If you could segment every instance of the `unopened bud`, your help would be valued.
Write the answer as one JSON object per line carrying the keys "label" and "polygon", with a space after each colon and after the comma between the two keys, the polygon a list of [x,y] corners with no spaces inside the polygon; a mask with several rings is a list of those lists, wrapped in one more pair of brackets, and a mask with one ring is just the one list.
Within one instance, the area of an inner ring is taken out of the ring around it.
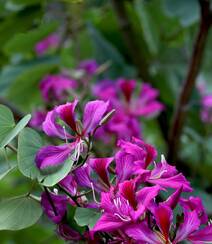
{"label": "unopened bud", "polygon": [[115,109],[112,110],[106,114],[100,122],[99,125],[101,126],[107,123],[111,118],[115,112]]}

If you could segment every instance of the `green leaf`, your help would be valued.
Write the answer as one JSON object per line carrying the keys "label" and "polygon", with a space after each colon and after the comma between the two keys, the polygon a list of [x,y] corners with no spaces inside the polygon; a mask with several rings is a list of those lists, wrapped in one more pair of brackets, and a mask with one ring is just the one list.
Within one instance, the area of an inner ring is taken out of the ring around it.
{"label": "green leaf", "polygon": [[[35,92],[36,93],[34,88],[36,87],[38,82],[42,77],[42,76],[52,71],[56,66],[59,62],[59,61],[58,57],[53,56],[49,57],[41,57],[16,65],[10,65],[3,68],[1,73],[0,74],[0,94],[4,95],[9,90],[10,86],[14,83],[12,87],[9,95],[10,95],[12,100],[16,102],[20,100],[22,97],[22,99],[25,104],[28,102],[26,99],[28,96],[33,97]],[[29,90],[28,86],[29,88],[33,87],[33,89]]]}
{"label": "green leaf", "polygon": [[40,136],[37,132],[30,128],[25,128],[20,134],[18,138],[18,153],[17,157],[18,161],[18,167],[22,174],[32,179],[36,179],[37,178],[38,180],[43,178],[38,168],[36,167],[34,159],[37,152],[43,145],[42,140]]}
{"label": "green leaf", "polygon": [[40,204],[36,201],[28,197],[18,197],[5,200],[1,201],[0,204],[0,230],[20,230],[28,227],[34,224],[38,221],[42,214],[42,210]]}
{"label": "green leaf", "polygon": [[77,208],[75,213],[75,217],[74,217],[76,221],[79,226],[85,226],[87,225],[91,230],[96,223],[99,218],[100,218],[101,215],[102,214],[93,209],[83,208]]}
{"label": "green leaf", "polygon": [[12,161],[13,162],[11,162],[7,161],[9,162],[0,163],[0,180],[1,180],[11,171],[17,166],[17,163]]}
{"label": "green leaf", "polygon": [[54,186],[56,184],[66,176],[68,175],[68,174],[71,170],[74,162],[72,158],[71,159],[71,155],[70,158],[65,161],[63,165],[59,170],[54,173],[50,174],[47,176],[45,176],[45,177],[41,183],[46,186],[49,187]]}
{"label": "green leaf", "polygon": [[37,42],[44,38],[56,30],[58,26],[57,22],[50,22],[52,23],[47,23],[40,26],[37,29],[29,31],[30,32],[24,33],[19,33],[17,34],[6,43],[3,48],[4,52],[8,55],[10,55],[16,53],[25,53],[33,51],[35,46]]}
{"label": "green leaf", "polygon": [[167,15],[173,17],[178,17],[182,26],[188,26],[198,21],[199,17],[199,5],[197,0],[191,0],[187,1],[181,0],[165,0],[164,4],[164,8]]}
{"label": "green leaf", "polygon": [[32,115],[28,114],[19,121],[16,126],[9,131],[8,132],[5,136],[3,140],[2,140],[0,144],[0,148],[3,148],[13,140],[19,133],[28,123],[31,118],[31,116]]}
{"label": "green leaf", "polygon": [[144,36],[144,38],[148,47],[149,47],[150,52],[155,55],[158,51],[158,46],[159,40],[157,34],[158,34],[158,30],[157,26],[153,25],[155,24],[152,19],[149,13],[146,5],[149,4],[142,0],[136,0],[135,3],[135,9],[138,15]]}
{"label": "green leaf", "polygon": [[33,5],[41,3],[41,0],[29,0],[31,1],[27,0],[12,0],[10,1],[14,4],[27,6],[28,5]]}
{"label": "green leaf", "polygon": [[116,78],[122,76],[131,77],[135,74],[135,70],[131,67],[127,65],[124,59],[115,46],[112,45],[96,28],[91,25],[88,25],[88,31],[92,41],[95,57],[99,63],[111,62],[111,65],[108,71],[104,73],[107,77],[108,78]]}
{"label": "green leaf", "polygon": [[15,125],[15,123],[13,115],[10,109],[3,105],[0,105],[0,142],[1,144],[4,139],[12,129]]}

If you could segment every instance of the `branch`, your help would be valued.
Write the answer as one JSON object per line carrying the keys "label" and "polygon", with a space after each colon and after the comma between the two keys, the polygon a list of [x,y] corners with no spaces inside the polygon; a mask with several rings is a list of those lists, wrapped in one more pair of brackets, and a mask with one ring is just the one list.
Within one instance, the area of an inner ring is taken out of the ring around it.
{"label": "branch", "polygon": [[195,85],[195,81],[199,72],[201,65],[204,51],[208,34],[212,21],[212,14],[210,10],[210,4],[208,0],[199,0],[200,7],[201,11],[201,20],[199,26],[199,30],[195,42],[190,63],[189,66],[187,75],[184,83],[176,106],[176,110],[173,118],[173,122],[170,130],[169,139],[168,159],[171,162],[177,160],[177,155],[180,142],[180,138],[186,118],[187,113],[186,108],[191,96],[193,89]]}

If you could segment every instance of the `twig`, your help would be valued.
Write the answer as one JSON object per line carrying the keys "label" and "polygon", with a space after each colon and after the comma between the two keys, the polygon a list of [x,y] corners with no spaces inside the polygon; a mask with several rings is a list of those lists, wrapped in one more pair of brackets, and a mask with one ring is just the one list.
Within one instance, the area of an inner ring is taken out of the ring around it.
{"label": "twig", "polygon": [[69,192],[58,184],[57,183],[58,188],[70,197],[79,208],[80,206],[80,205],[77,201],[76,197],[72,196]]}
{"label": "twig", "polygon": [[199,29],[194,46],[193,51],[186,78],[184,83],[176,106],[176,110],[173,118],[173,122],[170,130],[169,137],[168,159],[170,162],[177,160],[177,155],[180,142],[180,138],[186,117],[187,111],[185,109],[188,103],[192,93],[198,73],[199,72],[206,43],[206,41],[211,24],[212,20],[212,13],[210,10],[210,4],[208,0],[199,0],[201,11],[201,20],[199,25]]}
{"label": "twig", "polygon": [[56,217],[57,216],[58,216],[57,210],[52,199],[50,194],[47,188],[47,187],[44,186],[44,189],[47,196],[49,202],[52,207],[53,211]]}

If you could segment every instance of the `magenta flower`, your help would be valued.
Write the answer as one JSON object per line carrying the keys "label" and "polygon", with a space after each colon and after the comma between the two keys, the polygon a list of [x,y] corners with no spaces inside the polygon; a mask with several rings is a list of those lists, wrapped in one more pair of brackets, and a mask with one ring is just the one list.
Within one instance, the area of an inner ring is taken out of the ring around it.
{"label": "magenta flower", "polygon": [[56,101],[60,101],[65,99],[70,93],[69,91],[75,88],[76,88],[77,84],[75,80],[71,79],[70,78],[63,75],[48,75],[41,81],[40,86],[40,88],[42,96],[45,102]]}
{"label": "magenta flower", "polygon": [[48,36],[42,40],[37,43],[35,47],[35,51],[38,56],[40,56],[44,54],[51,48],[57,48],[60,42],[60,37],[56,34],[52,34]]}
{"label": "magenta flower", "polygon": [[[111,163],[113,160],[112,156],[111,158],[90,158],[86,164],[85,164],[81,167],[77,169],[73,172],[75,176],[77,182],[80,186],[90,188],[90,189],[95,190],[99,192],[104,191],[109,191],[111,185],[109,181],[109,177],[108,168]],[[92,172],[96,174],[95,178],[91,176],[91,172]]]}
{"label": "magenta flower", "polygon": [[189,211],[184,209],[183,218],[176,226],[173,222],[174,215],[173,214],[173,210],[166,204],[160,204],[156,206],[152,212],[152,221],[151,219],[147,221],[146,219],[142,222],[138,224],[133,224],[126,228],[125,233],[136,241],[153,244],[153,243],[162,244],[167,244],[171,243],[176,244],[182,242],[180,241],[188,240],[194,243],[205,243],[212,240],[212,230],[211,226],[206,226],[199,230],[201,221],[198,216],[198,214],[195,210]]}
{"label": "magenta flower", "polygon": [[202,99],[202,105],[201,118],[204,123],[212,123],[212,95],[205,95]]}
{"label": "magenta flower", "polygon": [[47,111],[43,110],[38,110],[34,111],[32,115],[32,119],[30,121],[30,126],[35,128],[38,129],[42,129],[42,124],[44,121],[47,114]]}
{"label": "magenta flower", "polygon": [[183,174],[178,172],[174,166],[170,166],[166,161],[164,157],[162,155],[161,161],[160,163],[156,163],[153,169],[154,170],[137,170],[141,172],[140,173],[141,181],[159,185],[162,187],[167,188],[179,189],[181,186],[183,191],[187,192],[192,191],[190,184],[183,175]]}
{"label": "magenta flower", "polygon": [[75,196],[77,193],[77,183],[74,177],[72,177],[74,176],[70,174],[68,175],[63,179],[59,182],[59,185],[69,193],[73,196]]}
{"label": "magenta flower", "polygon": [[195,197],[191,196],[192,197],[188,197],[190,198],[188,199],[181,198],[180,201],[181,206],[187,211],[191,211],[195,210],[197,212],[199,219],[200,217],[201,223],[202,224],[206,224],[208,220],[208,218],[202,203],[201,199],[199,197]]}
{"label": "magenta flower", "polygon": [[150,145],[143,142],[143,141],[133,137],[132,142],[130,142],[121,140],[117,143],[120,148],[121,149],[117,152],[115,157],[116,161],[116,170],[117,178],[120,182],[127,179],[134,174],[136,174],[136,170],[139,169],[146,169],[149,165],[149,164],[153,162],[157,155],[155,148]]}
{"label": "magenta flower", "polygon": [[55,223],[60,223],[65,215],[66,211],[66,207],[68,202],[68,198],[64,195],[58,195],[54,193],[49,192],[48,194],[45,192],[43,192],[41,196],[41,204],[46,215]]}
{"label": "magenta flower", "polygon": [[[45,120],[43,124],[43,129],[45,133],[49,136],[59,137],[61,139],[65,139],[66,143],[62,145],[58,146],[53,146],[51,145],[42,147],[38,152],[35,159],[36,164],[38,168],[44,172],[53,169],[60,167],[68,157],[72,154],[73,160],[78,160],[80,154],[83,150],[85,142],[84,142],[94,131],[98,126],[104,115],[106,111],[108,106],[108,102],[98,101],[98,100],[89,102],[86,104],[83,115],[83,120],[81,125],[76,119],[75,108],[77,104],[77,99],[73,102],[58,106],[53,110],[48,113]],[[60,119],[64,126],[58,123],[57,123],[56,119]],[[74,133],[69,133],[70,130]],[[73,142],[69,142],[70,139]]]}
{"label": "magenta flower", "polygon": [[118,191],[112,188],[109,193],[101,193],[101,208],[104,212],[94,227],[91,231],[93,233],[100,231],[108,231],[112,232],[118,229],[120,229],[131,223],[136,223],[140,218],[144,217],[145,210],[150,203],[157,195],[159,193],[160,187],[155,186],[153,187],[146,187],[136,192],[135,182],[133,180],[129,181],[126,181],[118,185]]}
{"label": "magenta flower", "polygon": [[[149,84],[143,83],[140,91],[139,95],[135,96],[136,86],[136,81],[121,78],[116,81],[104,80],[94,86],[93,91],[94,95],[101,99],[106,100],[110,100],[110,108],[116,108],[116,113],[106,126],[104,131],[99,131],[98,136],[103,139],[107,133],[115,135],[118,139],[131,139],[132,136],[136,137],[140,137],[141,133],[139,118],[144,117],[151,117],[156,115],[164,109],[164,106],[159,102],[157,100],[159,93],[156,89],[152,88]],[[125,133],[122,132],[125,131]]]}
{"label": "magenta flower", "polygon": [[66,241],[81,241],[79,240],[83,239],[81,235],[75,230],[71,228],[70,228],[68,224],[60,223],[57,228],[57,231],[58,235]]}
{"label": "magenta flower", "polygon": [[99,66],[98,65],[96,61],[91,59],[87,59],[89,60],[85,60],[80,63],[77,69],[79,70],[83,70],[82,71],[86,73],[84,74],[91,75],[95,74],[95,73],[97,70]]}

